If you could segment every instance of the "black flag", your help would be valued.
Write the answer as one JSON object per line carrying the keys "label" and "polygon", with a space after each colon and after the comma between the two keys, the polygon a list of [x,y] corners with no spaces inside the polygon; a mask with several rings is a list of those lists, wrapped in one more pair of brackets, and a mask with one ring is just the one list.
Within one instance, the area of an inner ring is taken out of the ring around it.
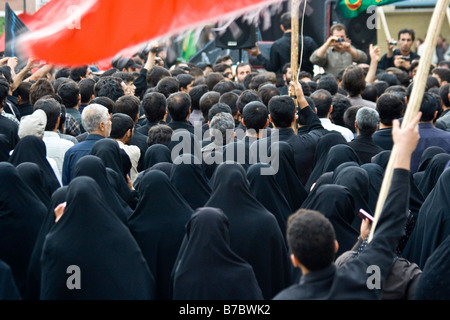
{"label": "black flag", "polygon": [[19,36],[24,33],[30,31],[26,26],[14,12],[10,7],[7,2],[5,5],[5,50],[4,57],[16,57],[19,59],[19,63],[18,67],[20,67],[24,62],[25,57],[21,57],[21,55],[16,45],[16,41]]}

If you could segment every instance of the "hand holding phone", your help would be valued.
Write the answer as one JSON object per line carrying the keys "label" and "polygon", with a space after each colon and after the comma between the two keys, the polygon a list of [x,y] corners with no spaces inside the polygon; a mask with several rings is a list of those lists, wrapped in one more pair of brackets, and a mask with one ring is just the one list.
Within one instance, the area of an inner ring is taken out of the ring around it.
{"label": "hand holding phone", "polygon": [[373,216],[368,213],[363,209],[361,208],[359,212],[359,214],[358,214],[361,219],[365,219],[365,218],[369,219],[370,222],[373,222],[374,220]]}

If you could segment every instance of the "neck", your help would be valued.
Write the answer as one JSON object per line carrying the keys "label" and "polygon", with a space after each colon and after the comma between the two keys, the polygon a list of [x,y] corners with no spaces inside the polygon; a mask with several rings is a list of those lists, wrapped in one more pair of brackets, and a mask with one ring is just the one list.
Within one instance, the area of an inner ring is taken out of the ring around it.
{"label": "neck", "polygon": [[381,123],[379,125],[380,130],[381,129],[393,128],[392,127],[392,126],[385,125]]}

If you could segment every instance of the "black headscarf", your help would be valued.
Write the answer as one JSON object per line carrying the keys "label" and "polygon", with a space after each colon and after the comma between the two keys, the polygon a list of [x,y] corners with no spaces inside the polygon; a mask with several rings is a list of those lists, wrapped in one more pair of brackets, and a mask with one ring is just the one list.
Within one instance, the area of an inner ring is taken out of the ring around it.
{"label": "black headscarf", "polygon": [[321,212],[326,217],[329,219],[334,228],[339,247],[336,257],[349,250],[353,247],[357,240],[360,232],[352,226],[352,224],[354,217],[355,206],[352,194],[350,192],[346,187],[332,184],[328,185],[325,184],[313,189],[313,190],[303,204],[302,208],[314,210]]}
{"label": "black headscarf", "polygon": [[450,300],[450,235],[448,235],[430,256],[422,269],[422,273],[417,285],[414,298],[416,300]]}
{"label": "black headscarf", "polygon": [[287,220],[292,213],[290,206],[285,197],[274,175],[268,174],[262,174],[261,169],[270,167],[269,164],[258,163],[250,165],[247,171],[247,177],[250,189],[255,198],[269,211],[276,217],[282,233],[285,237]]}
{"label": "black headscarf", "polygon": [[167,162],[172,163],[171,152],[169,148],[165,145],[161,144],[154,144],[149,147],[146,151],[144,155],[144,168],[146,169],[150,168],[154,165],[161,162]]}
{"label": "black headscarf", "polygon": [[210,198],[204,207],[213,207],[222,209],[229,219],[230,227],[230,245],[232,249],[252,266],[265,299],[270,299],[287,286],[291,284],[291,266],[288,255],[288,249],[276,219],[261,203],[257,201],[250,191],[245,171],[241,165],[236,163],[224,163],[219,165],[215,171],[211,181],[213,191]]}
{"label": "black headscarf", "polygon": [[423,268],[428,258],[441,243],[447,238],[450,233],[450,183],[450,170],[445,170],[439,178],[435,186],[423,203],[418,214],[417,220],[414,228],[406,246],[404,254],[407,259],[418,264],[420,268]]}
{"label": "black headscarf", "polygon": [[365,170],[368,174],[369,178],[369,189],[368,204],[371,212],[375,212],[376,208],[376,204],[378,199],[379,192],[381,188],[384,174],[384,169],[379,165],[375,163],[367,163],[361,165],[361,168]]}
{"label": "black headscarf", "polygon": [[0,258],[0,301],[15,300],[22,300],[21,296],[16,285],[11,269],[8,264],[7,264]]}
{"label": "black headscarf", "polygon": [[108,178],[105,165],[99,157],[92,155],[86,155],[78,160],[74,168],[74,177],[85,176],[93,178],[97,183],[101,189],[106,200],[111,209],[125,225],[128,225],[128,217],[132,214],[132,210],[116,191],[110,184]]}
{"label": "black headscarf", "polygon": [[45,178],[46,184],[46,190],[49,196],[57,189],[61,186],[49,162],[46,157],[47,152],[45,144],[41,138],[32,135],[28,135],[19,140],[12,154],[9,159],[10,164],[11,163],[16,167],[20,164],[24,162],[32,162],[37,164],[41,169]]}
{"label": "black headscarf", "polygon": [[43,245],[47,234],[55,223],[55,214],[54,209],[60,204],[66,201],[67,190],[68,186],[63,186],[56,190],[52,195],[47,211],[47,213],[39,231],[29,264],[27,274],[27,284],[26,293],[23,299],[30,300],[39,300],[40,294],[41,272],[41,264],[40,257],[41,259]]}
{"label": "black headscarf", "polygon": [[332,147],[331,147],[325,160],[323,171],[322,173],[334,171],[339,165],[349,162],[355,162],[360,166],[361,162],[356,153],[350,146],[346,145],[337,145]]}
{"label": "black headscarf", "polygon": [[389,159],[391,155],[391,150],[385,150],[375,155],[372,159],[372,163],[375,163],[379,165],[384,169],[382,170],[386,170],[387,164],[388,166]]}
{"label": "black headscarf", "polygon": [[152,170],[157,170],[161,171],[167,175],[170,179],[171,175],[172,169],[174,165],[172,162],[158,162],[151,167],[143,170],[144,171],[139,172],[134,182],[133,181],[133,185],[136,190],[139,189],[139,186],[143,176],[148,172]]}
{"label": "black headscarf", "polygon": [[352,195],[354,199],[355,208],[354,213],[354,218],[352,224],[355,229],[360,230],[361,220],[358,216],[359,210],[362,209],[372,215],[374,214],[368,204],[369,192],[369,183],[370,185],[369,177],[366,171],[358,166],[349,166],[340,170],[335,177],[333,183],[338,185],[342,185],[348,189]]}
{"label": "black headscarf", "polygon": [[119,195],[131,209],[134,209],[137,203],[139,196],[138,192],[134,190],[130,190],[130,188],[125,180],[124,180],[122,175],[114,170],[108,167],[106,167],[107,178],[111,185],[116,191]]}
{"label": "black headscarf", "polygon": [[[41,300],[148,300],[154,298],[154,279],[141,250],[129,230],[109,208],[97,183],[92,178],[85,176],[73,178],[68,187],[66,198],[67,204],[63,215],[48,233],[44,243],[41,263],[42,269]],[[81,282],[81,290],[69,289],[67,285],[68,277],[67,266],[76,266],[80,272]]]}
{"label": "black headscarf", "polygon": [[417,172],[415,173],[419,172],[424,171],[433,157],[438,154],[443,153],[447,153],[444,149],[438,146],[430,146],[424,150],[421,156]]}
{"label": "black headscarf", "polygon": [[15,281],[21,295],[23,296],[25,291],[26,278],[26,274],[31,255],[40,227],[44,220],[47,210],[45,206],[28,186],[23,182],[14,166],[7,162],[0,162],[0,258],[9,265],[13,273]]}
{"label": "black headscarf", "polygon": [[45,180],[42,171],[36,163],[28,162],[23,162],[16,167],[19,174],[23,181],[27,184],[47,208],[50,201],[50,196],[45,190]]}
{"label": "black headscarf", "polygon": [[343,144],[347,145],[347,140],[339,133],[335,132],[331,132],[326,134],[319,139],[317,143],[316,150],[314,156],[313,169],[309,178],[304,188],[309,192],[312,186],[316,181],[322,174],[326,158],[330,149],[334,146],[339,144]]}
{"label": "black headscarf", "polygon": [[138,190],[141,196],[136,208],[129,220],[130,230],[141,248],[151,270],[155,278],[156,287],[155,294],[155,299],[161,299],[165,300],[170,299],[170,275],[185,233],[185,226],[192,214],[193,210],[171,183],[168,177],[161,171],[155,170],[146,173],[143,177]]}
{"label": "black headscarf", "polygon": [[206,207],[197,209],[186,226],[186,234],[175,264],[173,275],[173,300],[262,300],[263,296],[252,267],[232,250],[230,246],[229,226],[228,217],[219,209]]}
{"label": "black headscarf", "polygon": [[203,206],[209,199],[211,193],[211,189],[209,186],[204,173],[201,160],[189,154],[184,154],[186,155],[178,156],[174,161],[170,176],[170,180],[173,185],[180,193],[190,206],[194,210]]}
{"label": "black headscarf", "polygon": [[103,162],[105,166],[112,169],[121,175],[126,182],[126,176],[129,172],[131,168],[131,162],[128,156],[124,150],[120,148],[118,142],[112,139],[108,138],[106,139],[101,139],[96,142],[95,143],[92,148],[90,154],[99,157]]}
{"label": "black headscarf", "polygon": [[434,156],[430,161],[424,172],[424,175],[418,187],[425,199],[434,187],[439,178],[447,164],[450,159],[450,154],[446,153],[441,153]]}
{"label": "black headscarf", "polygon": [[7,138],[4,134],[0,134],[0,162],[4,161],[8,161],[9,158],[9,154],[11,150],[10,144],[8,139]]}
{"label": "black headscarf", "polygon": [[275,174],[275,179],[278,183],[290,206],[292,213],[298,210],[308,194],[302,184],[296,168],[293,149],[287,142],[282,141],[278,142],[272,142],[269,149],[269,153],[272,158],[271,166],[276,170]]}

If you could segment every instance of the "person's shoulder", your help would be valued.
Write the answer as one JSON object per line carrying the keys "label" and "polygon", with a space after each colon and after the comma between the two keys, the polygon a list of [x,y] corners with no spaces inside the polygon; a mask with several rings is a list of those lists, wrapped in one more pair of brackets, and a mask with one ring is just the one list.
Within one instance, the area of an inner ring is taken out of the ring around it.
{"label": "person's shoulder", "polygon": [[294,284],[284,289],[273,297],[272,300],[298,300],[302,299],[300,284]]}

